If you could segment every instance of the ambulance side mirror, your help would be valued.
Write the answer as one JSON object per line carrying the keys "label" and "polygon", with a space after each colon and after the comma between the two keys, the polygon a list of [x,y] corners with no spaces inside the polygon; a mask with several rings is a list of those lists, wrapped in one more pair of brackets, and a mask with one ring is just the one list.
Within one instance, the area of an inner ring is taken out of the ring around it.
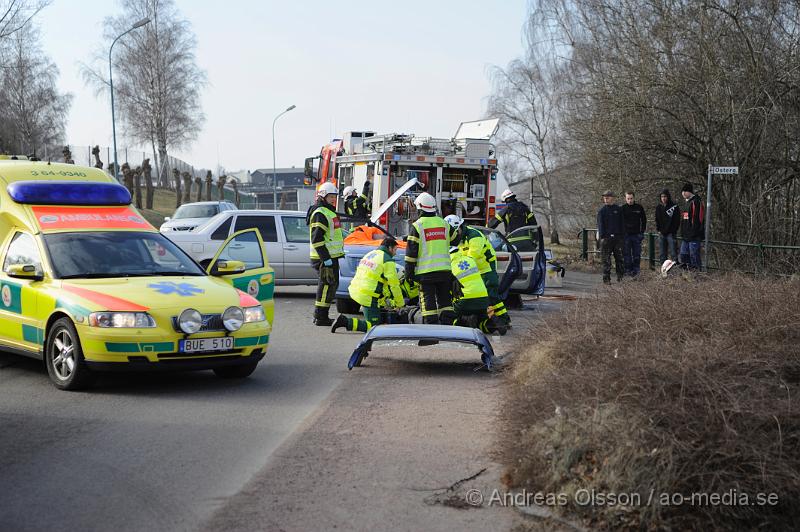
{"label": "ambulance side mirror", "polygon": [[213,276],[222,276],[236,274],[244,272],[246,270],[246,266],[244,262],[235,260],[220,260],[213,265],[210,274]]}
{"label": "ambulance side mirror", "polygon": [[43,279],[43,275],[38,271],[35,265],[31,264],[16,264],[8,266],[6,272],[9,277],[39,281]]}

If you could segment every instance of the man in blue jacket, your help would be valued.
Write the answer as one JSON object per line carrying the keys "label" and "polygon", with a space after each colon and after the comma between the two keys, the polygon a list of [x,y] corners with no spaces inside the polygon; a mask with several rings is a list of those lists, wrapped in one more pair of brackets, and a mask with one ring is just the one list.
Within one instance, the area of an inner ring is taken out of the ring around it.
{"label": "man in blue jacket", "polygon": [[624,228],[624,222],[621,207],[615,203],[615,194],[611,191],[606,191],[602,196],[604,205],[597,213],[597,237],[599,241],[603,267],[603,282],[607,284],[611,283],[611,255],[614,254],[615,268],[618,282],[622,281],[624,273],[623,254]]}

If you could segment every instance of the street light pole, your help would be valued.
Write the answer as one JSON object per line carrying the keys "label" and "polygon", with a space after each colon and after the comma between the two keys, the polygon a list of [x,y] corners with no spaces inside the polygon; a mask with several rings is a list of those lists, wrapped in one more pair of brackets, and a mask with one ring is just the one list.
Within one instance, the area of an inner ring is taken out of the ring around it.
{"label": "street light pole", "polygon": [[292,105],[278,115],[277,115],[273,121],[272,128],[272,140],[273,162],[273,209],[276,209],[277,205],[277,192],[276,169],[276,161],[275,138],[275,124],[278,118],[284,114],[296,108],[296,105]]}
{"label": "street light pole", "polygon": [[118,168],[116,137],[115,124],[115,111],[113,86],[112,63],[112,54],[113,48],[117,41],[122,37],[133,30],[143,26],[150,22],[150,18],[144,18],[135,23],[132,27],[118,36],[113,40],[109,50],[109,77],[111,101],[112,121],[112,137],[114,157],[113,175],[115,179],[117,178]]}

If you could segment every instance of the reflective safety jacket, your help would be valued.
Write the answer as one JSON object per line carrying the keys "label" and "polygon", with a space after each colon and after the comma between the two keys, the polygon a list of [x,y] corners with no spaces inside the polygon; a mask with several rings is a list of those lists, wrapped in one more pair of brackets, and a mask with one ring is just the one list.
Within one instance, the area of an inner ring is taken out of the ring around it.
{"label": "reflective safety jacket", "polygon": [[359,196],[352,196],[345,199],[345,213],[351,216],[362,218],[368,218],[371,211],[368,197],[370,185],[370,181],[365,181],[362,192]]}
{"label": "reflective safety jacket", "polygon": [[330,258],[335,259],[344,256],[343,235],[339,217],[328,203],[323,202],[319,202],[310,217],[310,258],[323,261]]}
{"label": "reflective safety jacket", "polygon": [[409,232],[407,249],[405,257],[405,262],[414,264],[415,275],[450,270],[449,250],[451,237],[450,236],[450,225],[437,215],[422,215],[417,221],[413,223]]}
{"label": "reflective safety jacket", "polygon": [[488,293],[476,263],[471,257],[460,252],[451,253],[451,271],[461,285],[462,289],[463,299],[467,299],[488,298]]}
{"label": "reflective safety jacket", "polygon": [[489,228],[496,228],[500,223],[504,223],[505,229],[505,233],[508,234],[521,227],[528,225],[537,225],[536,217],[525,204],[515,199],[508,201],[506,206],[495,214],[495,218],[489,221]]}
{"label": "reflective safety jacket", "polygon": [[476,263],[481,274],[487,273],[496,268],[496,254],[492,246],[486,237],[479,230],[465,225],[463,232],[463,237],[460,244],[460,251],[473,259]]}
{"label": "reflective safety jacket", "polygon": [[383,297],[385,286],[391,292],[391,300],[396,308],[403,307],[404,301],[392,256],[385,247],[381,246],[377,249],[369,252],[361,259],[348,289],[349,294],[354,301],[363,306],[368,307],[373,305],[373,301]]}

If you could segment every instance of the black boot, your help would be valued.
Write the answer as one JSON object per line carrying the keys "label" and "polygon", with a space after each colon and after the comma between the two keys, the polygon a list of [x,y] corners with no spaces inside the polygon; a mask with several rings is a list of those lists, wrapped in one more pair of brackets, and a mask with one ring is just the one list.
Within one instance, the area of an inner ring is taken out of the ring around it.
{"label": "black boot", "polygon": [[328,315],[329,311],[329,307],[316,307],[315,310],[313,323],[318,326],[323,326],[330,327],[334,322]]}
{"label": "black boot", "polygon": [[340,314],[332,325],[331,330],[332,333],[335,333],[337,329],[342,327],[347,328],[350,318],[349,318],[342,314]]}
{"label": "black boot", "polygon": [[430,315],[432,316],[427,316],[423,317],[423,324],[439,325],[439,317],[436,315]]}

